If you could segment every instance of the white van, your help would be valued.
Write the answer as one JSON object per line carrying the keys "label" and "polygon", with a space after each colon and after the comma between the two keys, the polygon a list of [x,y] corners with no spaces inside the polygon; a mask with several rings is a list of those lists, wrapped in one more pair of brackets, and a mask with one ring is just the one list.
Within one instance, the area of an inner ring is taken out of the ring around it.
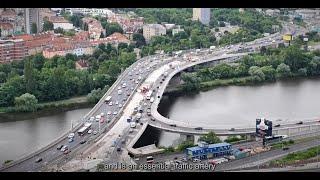
{"label": "white van", "polygon": [[150,100],[151,103],[155,102],[154,101],[154,97],[151,97]]}
{"label": "white van", "polygon": [[122,90],[118,90],[118,95],[121,95],[122,94]]}
{"label": "white van", "polygon": [[136,123],[135,122],[131,122],[130,125],[131,128],[135,128],[136,127]]}

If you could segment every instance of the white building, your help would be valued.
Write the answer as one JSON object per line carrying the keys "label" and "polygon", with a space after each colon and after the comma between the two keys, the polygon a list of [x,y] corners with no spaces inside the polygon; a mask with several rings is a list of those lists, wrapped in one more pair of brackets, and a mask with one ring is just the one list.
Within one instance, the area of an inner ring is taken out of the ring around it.
{"label": "white building", "polygon": [[208,25],[210,21],[210,8],[193,8],[193,20],[195,21],[199,20],[202,24]]}
{"label": "white building", "polygon": [[41,32],[43,28],[43,19],[40,14],[40,12],[41,8],[25,8],[25,13],[24,11],[25,19],[25,29],[26,33],[31,34],[31,32],[32,24],[35,23],[37,27],[37,33]]}
{"label": "white building", "polygon": [[65,10],[71,14],[71,15],[75,13],[80,13],[85,15],[98,16],[104,16],[104,17],[109,15],[112,14],[112,11],[107,9],[99,8],[66,8]]}
{"label": "white building", "polygon": [[172,34],[173,36],[178,33],[180,32],[184,32],[184,29],[181,29],[179,25],[178,28],[176,28],[172,29]]}
{"label": "white building", "polygon": [[151,40],[150,39],[154,36],[158,36],[165,35],[166,33],[166,28],[163,26],[159,24],[148,24],[143,26],[143,35],[145,39],[147,42]]}

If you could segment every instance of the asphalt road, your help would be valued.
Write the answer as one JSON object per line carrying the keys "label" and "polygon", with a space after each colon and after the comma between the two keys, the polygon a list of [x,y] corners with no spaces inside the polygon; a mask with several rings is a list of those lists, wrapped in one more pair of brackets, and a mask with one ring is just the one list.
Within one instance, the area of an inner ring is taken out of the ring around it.
{"label": "asphalt road", "polygon": [[242,168],[256,167],[264,163],[284,156],[290,153],[305,150],[312,147],[318,146],[320,145],[320,141],[319,139],[315,139],[315,140],[305,142],[297,144],[292,145],[289,150],[283,151],[285,150],[279,149],[273,150],[257,154],[246,158],[230,161],[226,163],[221,164],[216,167],[216,171],[226,171],[244,169]]}
{"label": "asphalt road", "polygon": [[[123,83],[127,83],[126,88],[121,88],[123,92],[121,95],[118,95],[118,88],[116,88],[111,92],[112,100],[114,105],[110,106],[104,103],[102,103],[97,111],[92,115],[96,116],[102,112],[106,114],[110,111],[113,113],[117,111],[117,115],[120,108],[115,103],[117,100],[119,104],[125,105],[124,104],[127,100],[127,99],[132,92],[132,88],[136,87],[139,83],[134,82],[136,81],[140,75],[142,80],[151,73],[152,69],[148,72],[146,72],[148,66],[152,66],[151,59],[154,63],[156,60],[159,67],[161,63],[159,62],[160,55],[155,55],[157,56],[153,56],[141,59],[128,68],[132,74],[130,77],[128,73],[123,79],[117,86],[118,87]],[[69,143],[67,137],[62,141],[33,157],[26,160],[12,167],[6,169],[3,171],[39,171],[50,162],[55,161],[58,159],[62,159],[62,157],[68,156],[57,150],[55,146],[62,144],[68,145],[72,154],[74,149],[81,149],[81,146],[87,146],[85,145],[79,145],[80,141],[84,140],[95,139],[94,135],[89,135],[87,134],[81,137],[77,135],[76,136],[73,142]],[[266,37],[259,40],[255,40],[253,45],[250,42],[243,45],[247,47],[257,48],[261,46],[262,44],[267,45],[273,43],[268,38],[270,37]],[[239,44],[225,48],[220,48],[214,51],[222,53],[226,53],[238,51],[240,44]],[[100,130],[112,123],[114,123],[114,115],[107,116],[107,120],[103,123],[100,124]],[[99,122],[94,121],[92,125],[92,129],[98,131],[99,127]],[[43,160],[36,164],[35,162],[40,156]],[[276,38],[278,43],[282,41],[278,38]],[[203,50],[203,52],[208,52],[208,50]],[[184,54],[190,52],[186,50]],[[107,123],[108,119],[112,122]],[[134,80],[130,80],[132,76]],[[272,38],[275,35],[271,35]],[[181,57],[180,61],[183,61]],[[138,72],[140,68],[141,72]]]}

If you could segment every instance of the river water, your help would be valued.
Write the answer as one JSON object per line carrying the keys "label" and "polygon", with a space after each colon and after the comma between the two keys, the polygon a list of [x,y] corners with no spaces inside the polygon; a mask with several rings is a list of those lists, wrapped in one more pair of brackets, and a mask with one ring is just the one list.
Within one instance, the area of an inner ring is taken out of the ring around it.
{"label": "river water", "polygon": [[[273,83],[267,83],[255,86],[233,86],[221,87],[204,92],[201,92],[195,95],[186,95],[178,97],[167,97],[162,100],[158,110],[162,115],[174,120],[186,122],[195,126],[207,126],[219,128],[237,128],[254,127],[256,118],[264,117],[274,121],[283,120],[279,122],[290,121],[295,121],[312,118],[320,117],[320,78],[313,78],[311,79],[301,79],[280,81]],[[160,138],[159,144],[163,146],[167,146],[171,144],[173,139],[178,138],[178,134],[163,132]]]}
{"label": "river water", "polygon": [[90,111],[90,108],[84,108],[86,109],[81,109],[58,113],[51,116],[49,116],[31,119],[15,121],[0,121],[0,163],[2,163],[6,160],[13,160],[18,158],[24,155],[34,151],[43,146],[48,144],[62,134],[66,132],[71,129],[72,122],[75,123],[81,119],[84,115]]}
{"label": "river water", "polygon": [[[234,128],[254,126],[256,117],[265,117],[271,120],[284,119],[281,121],[291,121],[299,119],[304,119],[320,117],[320,78],[314,78],[312,79],[303,79],[282,81],[255,86],[234,86],[222,87],[199,93],[195,95],[188,95],[177,97],[164,97],[160,105],[159,112],[163,115],[178,121],[185,121],[196,126],[208,126],[220,128]],[[71,122],[77,121],[91,110],[87,108],[53,114],[52,116],[16,121],[0,121],[0,163],[6,160],[15,159],[36,150],[40,147],[46,145],[71,128]],[[158,145],[163,146],[169,146],[180,137],[177,133],[161,132]]]}

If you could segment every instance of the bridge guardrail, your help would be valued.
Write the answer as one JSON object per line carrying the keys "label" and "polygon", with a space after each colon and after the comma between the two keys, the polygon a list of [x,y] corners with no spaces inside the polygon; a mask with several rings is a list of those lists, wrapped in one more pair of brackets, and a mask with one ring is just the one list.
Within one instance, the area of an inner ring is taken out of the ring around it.
{"label": "bridge guardrail", "polygon": [[[120,82],[123,78],[128,72],[130,68],[129,67],[135,66],[135,64],[142,60],[142,62],[144,58],[142,58],[138,60],[130,66],[122,73],[99,101],[82,119],[82,121],[75,126],[71,131],[77,130],[78,129],[82,126],[86,119],[96,112],[98,107],[104,102],[105,97],[111,93],[119,82],[119,80]],[[62,135],[54,140],[54,141],[45,146],[40,148],[36,151],[23,157],[9,163],[5,165],[0,168],[0,171],[7,169],[23,162],[24,161],[29,159],[39,154],[56,145],[61,141],[67,137],[68,133],[70,133],[70,131],[68,131]]]}

